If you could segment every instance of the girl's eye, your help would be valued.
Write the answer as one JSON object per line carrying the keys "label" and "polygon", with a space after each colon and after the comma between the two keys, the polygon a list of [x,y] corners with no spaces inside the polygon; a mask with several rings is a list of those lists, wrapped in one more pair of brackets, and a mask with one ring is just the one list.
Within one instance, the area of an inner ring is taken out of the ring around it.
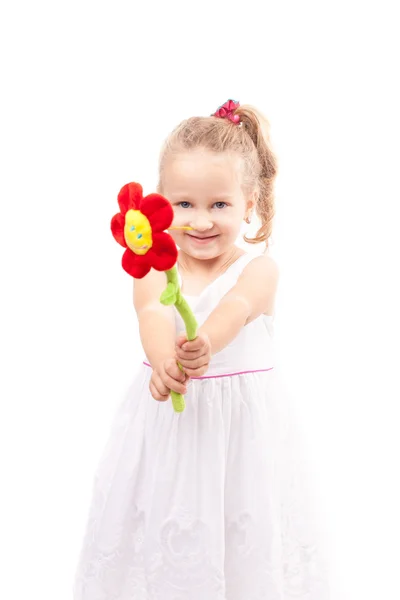
{"label": "girl's eye", "polygon": [[135,231],[135,226],[131,226],[130,231]]}
{"label": "girl's eye", "polygon": [[218,209],[221,209],[228,205],[225,202],[221,201],[220,202],[216,202],[215,205]]}
{"label": "girl's eye", "polygon": [[141,233],[137,235],[137,238],[140,239],[143,237],[143,233],[142,235]]}
{"label": "girl's eye", "polygon": [[190,205],[190,203],[186,201],[183,201],[179,203],[179,206],[183,208],[188,208]]}

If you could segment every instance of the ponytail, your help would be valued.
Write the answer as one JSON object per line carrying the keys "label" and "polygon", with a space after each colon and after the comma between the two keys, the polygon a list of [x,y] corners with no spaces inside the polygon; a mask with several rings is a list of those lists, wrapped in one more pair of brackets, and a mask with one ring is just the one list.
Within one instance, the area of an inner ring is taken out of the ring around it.
{"label": "ponytail", "polygon": [[242,126],[252,140],[258,156],[258,170],[257,185],[258,197],[256,207],[256,213],[262,224],[254,238],[250,238],[243,236],[246,242],[255,244],[265,241],[268,248],[268,240],[272,232],[272,222],[275,212],[274,184],[278,169],[276,156],[271,148],[270,135],[270,124],[266,117],[259,111],[250,105],[244,105],[235,110],[235,114],[238,114],[242,123]]}

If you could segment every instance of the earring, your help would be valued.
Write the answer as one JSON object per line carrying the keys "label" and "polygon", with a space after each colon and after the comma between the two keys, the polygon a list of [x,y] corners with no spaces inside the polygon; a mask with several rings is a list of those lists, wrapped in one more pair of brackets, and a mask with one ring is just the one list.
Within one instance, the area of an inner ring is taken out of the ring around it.
{"label": "earring", "polygon": [[247,224],[250,224],[251,220],[250,216],[248,216],[244,219]]}

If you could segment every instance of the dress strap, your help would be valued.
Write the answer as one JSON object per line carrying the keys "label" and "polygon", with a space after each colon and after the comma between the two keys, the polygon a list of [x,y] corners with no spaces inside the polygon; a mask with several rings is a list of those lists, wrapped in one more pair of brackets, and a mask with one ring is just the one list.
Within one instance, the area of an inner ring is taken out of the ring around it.
{"label": "dress strap", "polygon": [[258,258],[259,254],[250,253],[246,252],[246,253],[242,255],[239,259],[237,259],[235,263],[234,262],[230,270],[230,274],[233,280],[237,280],[242,273],[245,268],[250,262],[256,258]]}

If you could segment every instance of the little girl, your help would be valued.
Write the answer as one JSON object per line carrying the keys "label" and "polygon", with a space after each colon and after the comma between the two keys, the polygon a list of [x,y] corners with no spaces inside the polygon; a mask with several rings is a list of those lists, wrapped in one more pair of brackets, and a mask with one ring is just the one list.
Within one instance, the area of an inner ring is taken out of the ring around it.
{"label": "little girl", "polygon": [[[198,338],[188,342],[183,322],[174,307],[161,305],[159,298],[166,285],[165,273],[151,270],[145,278],[134,281],[134,301],[145,359],[118,411],[93,484],[93,497],[75,581],[74,600],[327,600],[327,580],[315,537],[305,483],[299,475],[298,449],[286,399],[279,386],[273,346],[273,313],[279,275],[277,264],[267,253],[254,257],[235,246],[243,220],[249,223],[255,211],[262,222],[256,237],[245,241],[268,244],[274,213],[273,187],[278,165],[270,143],[268,122],[257,110],[230,100],[210,117],[193,117],[181,123],[170,135],[161,152],[158,191],[170,201],[174,210],[174,227],[190,227],[170,230],[179,248],[178,269],[183,295],[191,306],[199,325]],[[185,394],[186,408],[181,414],[173,411],[169,390]]]}

